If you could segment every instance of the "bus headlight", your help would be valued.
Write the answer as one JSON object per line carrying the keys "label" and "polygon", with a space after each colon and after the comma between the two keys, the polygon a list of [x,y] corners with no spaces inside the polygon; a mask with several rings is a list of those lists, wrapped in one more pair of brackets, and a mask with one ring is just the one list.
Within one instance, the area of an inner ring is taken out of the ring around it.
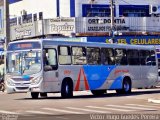
{"label": "bus headlight", "polygon": [[10,86],[15,86],[15,83],[11,80],[9,80],[11,79],[7,80],[7,84]]}
{"label": "bus headlight", "polygon": [[42,80],[42,76],[34,78],[31,80],[31,84],[33,85],[37,84]]}

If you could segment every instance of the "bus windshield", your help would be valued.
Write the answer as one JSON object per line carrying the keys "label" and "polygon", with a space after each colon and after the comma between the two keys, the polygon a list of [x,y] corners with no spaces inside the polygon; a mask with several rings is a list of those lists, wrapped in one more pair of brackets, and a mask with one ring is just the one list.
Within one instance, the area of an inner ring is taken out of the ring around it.
{"label": "bus windshield", "polygon": [[11,74],[18,75],[29,75],[37,73],[41,70],[41,52],[38,50],[33,50],[35,51],[29,50],[31,51],[23,51],[9,52],[7,56],[7,72]]}

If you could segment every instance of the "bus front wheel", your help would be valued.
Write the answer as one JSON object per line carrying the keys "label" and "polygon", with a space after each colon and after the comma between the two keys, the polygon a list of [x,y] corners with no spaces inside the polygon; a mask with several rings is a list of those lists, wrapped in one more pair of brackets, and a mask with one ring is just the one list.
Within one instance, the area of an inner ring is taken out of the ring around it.
{"label": "bus front wheel", "polygon": [[61,92],[61,96],[64,98],[69,98],[73,97],[73,86],[72,82],[68,80],[64,80],[62,84]]}
{"label": "bus front wheel", "polygon": [[37,92],[31,92],[31,95],[32,99],[38,99],[39,93]]}

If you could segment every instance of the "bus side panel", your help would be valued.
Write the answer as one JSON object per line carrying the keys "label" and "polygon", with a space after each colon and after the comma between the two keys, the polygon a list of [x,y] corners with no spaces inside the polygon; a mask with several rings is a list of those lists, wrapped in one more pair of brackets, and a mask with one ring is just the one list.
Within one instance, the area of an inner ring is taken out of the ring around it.
{"label": "bus side panel", "polygon": [[[73,82],[73,84],[74,90],[78,91],[79,90],[85,90],[84,79],[85,77],[85,73],[83,68],[82,65],[60,65],[59,68],[59,79],[60,85],[62,85],[62,81],[67,78],[72,80]],[[75,88],[77,84],[77,88],[75,90]],[[60,88],[59,91],[61,90]]]}
{"label": "bus side panel", "polygon": [[[138,84],[141,84],[141,87],[148,87],[152,85],[155,80],[155,76],[152,76],[156,74],[154,74],[155,70],[153,69],[156,69],[152,66],[142,66],[140,67],[141,69],[140,73],[141,71],[141,83]],[[136,85],[135,87],[137,87]]]}
{"label": "bus side panel", "polygon": [[[143,79],[142,81],[141,76],[141,72],[140,66],[115,66],[91,65],[76,65],[72,66],[60,66],[59,69],[59,76],[60,84],[64,78],[71,78],[73,81],[74,86],[74,90],[78,91],[81,90],[89,90],[104,89],[108,89],[112,90],[116,89],[120,89],[122,88],[123,78],[126,76],[130,77],[132,83],[132,87],[135,88],[143,87],[145,82],[147,82],[148,80],[147,86],[148,85],[152,82],[152,84],[155,80],[155,77],[151,79],[151,78],[149,80]],[[148,73],[147,75],[148,77],[153,77],[150,75],[156,75],[154,74],[155,70],[153,69],[148,69],[147,72]],[[151,70],[152,72],[149,71]],[[150,80],[150,83],[149,81]]]}
{"label": "bus side panel", "polygon": [[113,77],[111,78],[114,78],[110,81],[109,86],[107,89],[111,90],[122,89],[122,85],[124,77],[127,76],[131,78],[132,77],[132,73],[131,75],[129,67],[123,66],[118,66],[118,64],[112,73],[111,77],[112,75]]}
{"label": "bus side panel", "polygon": [[106,89],[110,86],[108,86],[111,80],[113,80],[114,77],[113,74],[115,67],[116,66],[108,66],[98,65],[100,66],[96,65],[89,65],[85,67],[84,65],[85,72],[86,70],[87,77],[89,84],[91,90],[100,89]]}
{"label": "bus side panel", "polygon": [[89,90],[102,89],[106,89],[108,88],[108,84],[110,80],[114,78],[113,74],[111,74],[115,68],[115,66],[109,66],[87,65],[82,65],[84,66],[79,65],[76,65],[72,66],[63,66],[59,67],[59,80],[61,81],[65,78],[71,78],[73,81],[74,85],[74,89],[75,91],[82,90]]}
{"label": "bus side panel", "polygon": [[59,72],[57,71],[53,71],[55,70],[51,71],[48,71],[43,74],[43,81],[41,85],[42,91],[45,92],[58,92],[60,89],[60,82],[58,78],[57,76],[56,78],[56,72]]}

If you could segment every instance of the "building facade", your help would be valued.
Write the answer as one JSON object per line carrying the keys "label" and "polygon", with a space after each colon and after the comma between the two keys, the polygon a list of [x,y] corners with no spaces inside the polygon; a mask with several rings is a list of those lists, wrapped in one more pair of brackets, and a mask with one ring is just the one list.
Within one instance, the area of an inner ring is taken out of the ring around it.
{"label": "building facade", "polygon": [[[10,14],[13,15],[20,16],[24,14],[36,16],[41,18],[43,16],[44,19],[47,19],[57,17],[109,17],[110,15],[110,0],[40,0],[42,1],[36,0],[10,0]],[[155,14],[160,13],[160,0],[114,0],[115,2],[114,1],[115,8],[114,6],[115,13],[115,17],[123,17],[121,16],[130,17],[149,17],[152,15],[150,14]]]}
{"label": "building facade", "polygon": [[[110,9],[110,0],[9,0],[10,18],[10,23],[11,41],[14,40],[31,38],[40,37],[45,37],[49,35],[55,35],[60,34],[67,35],[73,35],[83,37],[87,37],[88,41],[98,41],[103,42],[107,42],[110,37],[111,22]],[[160,0],[114,0],[114,16],[115,26],[114,26],[116,42],[120,43],[139,44],[160,44],[160,16],[159,18],[160,10]],[[2,30],[3,28],[3,14],[1,18]],[[3,10],[3,6],[0,10],[4,11]],[[139,40],[142,42],[137,42]]]}

